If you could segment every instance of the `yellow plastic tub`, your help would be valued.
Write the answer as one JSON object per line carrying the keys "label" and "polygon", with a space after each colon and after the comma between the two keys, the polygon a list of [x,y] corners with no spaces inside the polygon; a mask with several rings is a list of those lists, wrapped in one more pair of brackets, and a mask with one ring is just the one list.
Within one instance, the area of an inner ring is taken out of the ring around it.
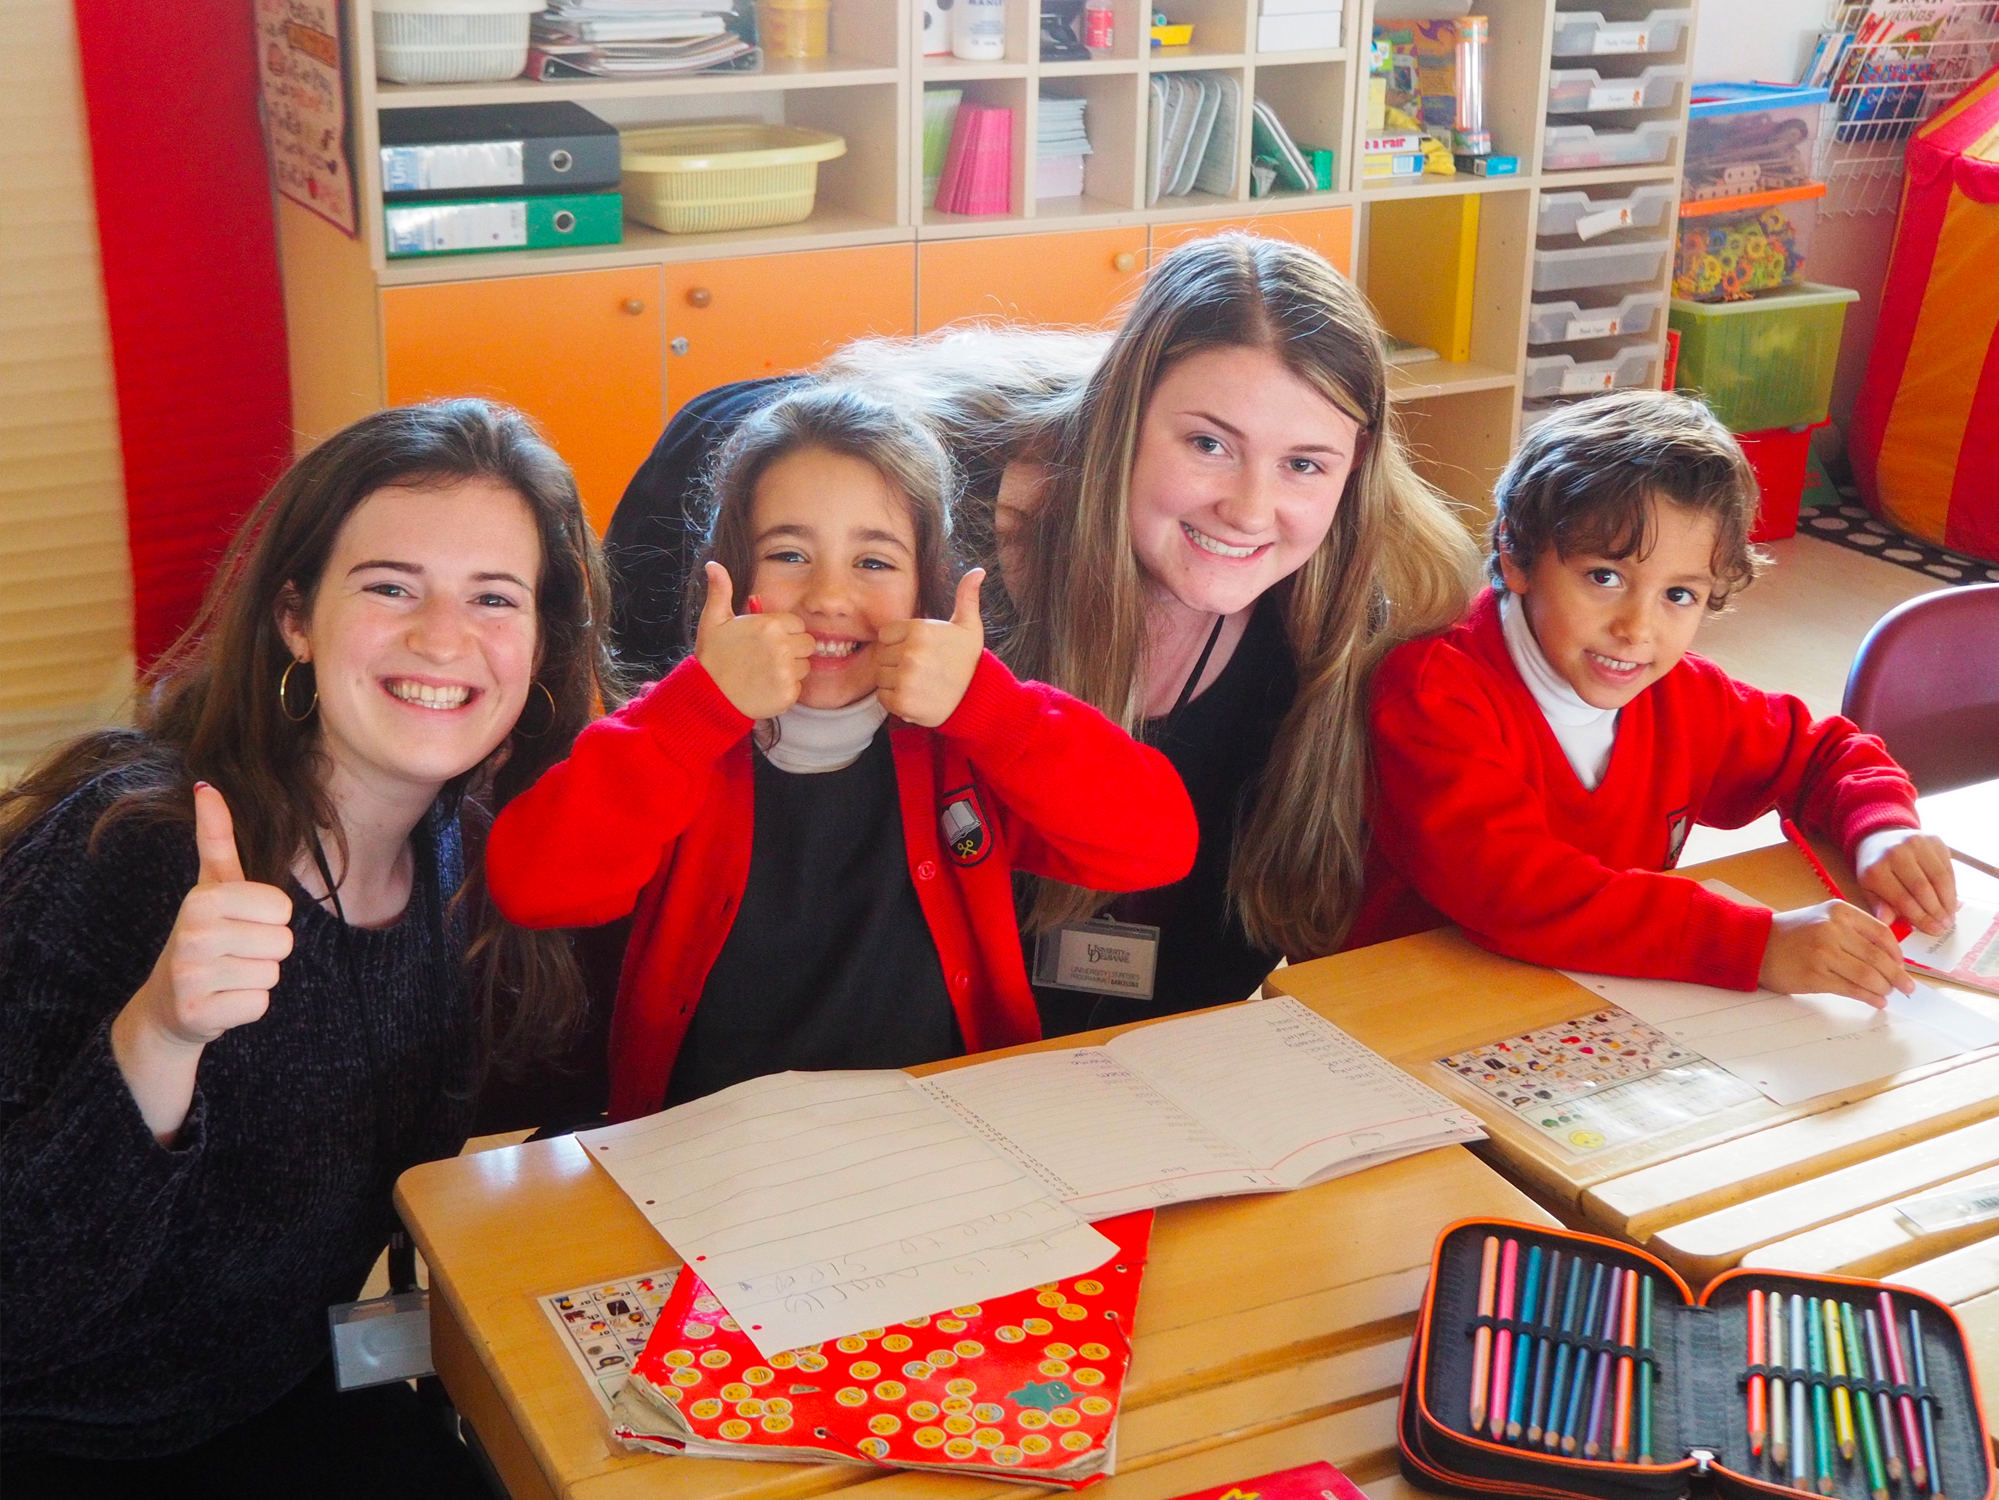
{"label": "yellow plastic tub", "polygon": [[845,154],[846,140],[837,134],[790,125],[716,122],[621,131],[623,191],[627,216],[671,233],[695,233],[745,229],[792,223],[809,218],[814,205],[818,164]]}
{"label": "yellow plastic tub", "polygon": [[766,56],[791,59],[824,58],[829,52],[830,0],[755,0],[759,40]]}

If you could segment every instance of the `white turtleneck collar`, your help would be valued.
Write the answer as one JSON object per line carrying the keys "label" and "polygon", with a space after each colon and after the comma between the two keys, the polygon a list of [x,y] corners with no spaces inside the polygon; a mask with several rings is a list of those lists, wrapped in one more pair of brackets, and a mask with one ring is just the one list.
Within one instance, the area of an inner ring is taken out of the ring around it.
{"label": "white turtleneck collar", "polygon": [[1547,720],[1582,786],[1594,791],[1606,771],[1614,741],[1618,710],[1592,706],[1551,666],[1533,634],[1519,597],[1509,590],[1501,590],[1500,606],[1503,634],[1510,659]]}
{"label": "white turtleneck collar", "polygon": [[780,770],[795,774],[813,774],[843,769],[858,759],[888,715],[874,693],[850,705],[835,709],[817,709],[797,704],[770,723],[776,728],[775,740],[764,745],[765,730],[759,725],[758,743],[771,763]]}

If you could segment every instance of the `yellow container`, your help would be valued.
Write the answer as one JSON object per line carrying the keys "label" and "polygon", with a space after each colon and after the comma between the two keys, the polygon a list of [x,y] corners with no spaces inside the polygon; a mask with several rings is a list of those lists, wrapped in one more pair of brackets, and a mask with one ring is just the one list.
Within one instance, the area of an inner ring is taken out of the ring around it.
{"label": "yellow container", "polygon": [[781,58],[822,58],[828,55],[830,0],[755,0],[759,42],[767,56]]}
{"label": "yellow container", "polygon": [[788,125],[716,122],[621,131],[624,206],[627,216],[671,233],[701,233],[795,223],[810,216],[815,202],[817,163],[845,154],[846,140],[837,134]]}

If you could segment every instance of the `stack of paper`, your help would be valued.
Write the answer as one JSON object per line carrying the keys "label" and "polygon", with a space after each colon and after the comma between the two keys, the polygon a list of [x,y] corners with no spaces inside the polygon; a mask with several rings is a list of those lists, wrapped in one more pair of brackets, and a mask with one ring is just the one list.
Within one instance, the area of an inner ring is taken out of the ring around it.
{"label": "stack of paper", "polygon": [[923,202],[925,207],[934,206],[946,156],[963,96],[963,88],[926,87],[923,96],[924,113],[923,162],[924,181]]}
{"label": "stack of paper", "polygon": [[1038,104],[1036,198],[1077,197],[1083,193],[1084,157],[1093,152],[1085,124],[1086,100],[1043,95]]}
{"label": "stack of paper", "polygon": [[1152,76],[1149,121],[1147,203],[1154,204],[1163,196],[1183,196],[1195,190],[1225,196],[1234,194],[1240,114],[1240,81],[1233,75],[1210,72],[1178,72]]}
{"label": "stack of paper", "polygon": [[1013,113],[1011,109],[964,103],[958,107],[935,198],[936,209],[964,215],[990,215],[1011,213]]}
{"label": "stack of paper", "polygon": [[719,67],[739,68],[752,63],[757,49],[727,29],[725,18],[734,12],[734,0],[549,0],[548,8],[533,17],[530,76],[544,79],[571,76],[659,76]]}

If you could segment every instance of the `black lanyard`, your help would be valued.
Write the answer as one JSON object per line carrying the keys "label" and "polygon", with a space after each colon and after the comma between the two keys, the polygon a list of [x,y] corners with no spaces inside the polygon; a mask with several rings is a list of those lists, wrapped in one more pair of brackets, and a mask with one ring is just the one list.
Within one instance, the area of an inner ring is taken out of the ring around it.
{"label": "black lanyard", "polygon": [[1217,644],[1226,621],[1226,616],[1219,614],[1202,650],[1183,686],[1173,707],[1166,716],[1169,720],[1178,714],[1190,701]]}

